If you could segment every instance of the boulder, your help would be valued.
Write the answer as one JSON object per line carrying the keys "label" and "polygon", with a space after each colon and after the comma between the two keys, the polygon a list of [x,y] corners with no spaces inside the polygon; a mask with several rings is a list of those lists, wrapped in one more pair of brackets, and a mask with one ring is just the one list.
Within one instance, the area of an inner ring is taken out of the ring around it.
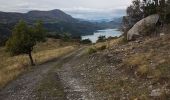
{"label": "boulder", "polygon": [[151,27],[155,26],[159,19],[159,15],[157,14],[153,14],[155,15],[151,15],[139,21],[128,31],[127,36],[127,40],[132,40],[134,36],[139,36],[145,34],[144,31],[145,30]]}

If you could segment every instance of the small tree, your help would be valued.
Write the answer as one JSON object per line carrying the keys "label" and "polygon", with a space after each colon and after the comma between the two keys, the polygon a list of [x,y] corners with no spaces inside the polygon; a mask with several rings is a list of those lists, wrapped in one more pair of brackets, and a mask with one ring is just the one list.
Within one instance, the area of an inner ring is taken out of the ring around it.
{"label": "small tree", "polygon": [[31,65],[35,65],[33,60],[31,52],[33,51],[33,47],[35,46],[37,42],[40,42],[45,40],[45,32],[42,26],[42,23],[41,22],[37,22],[34,26],[35,27],[28,27],[28,26],[24,21],[20,21],[15,27],[12,32],[12,35],[6,43],[6,48],[8,52],[10,52],[11,55],[16,56],[14,55],[24,54],[28,54],[31,64]]}

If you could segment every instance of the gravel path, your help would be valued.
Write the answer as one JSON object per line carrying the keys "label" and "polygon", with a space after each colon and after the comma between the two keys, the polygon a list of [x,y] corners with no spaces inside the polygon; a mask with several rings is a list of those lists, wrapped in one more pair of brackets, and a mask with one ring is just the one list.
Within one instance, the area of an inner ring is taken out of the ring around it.
{"label": "gravel path", "polygon": [[62,67],[58,73],[59,76],[62,83],[63,83],[64,87],[64,91],[66,94],[68,100],[95,100],[95,98],[89,87],[84,84],[81,82],[81,78],[80,77],[76,75],[76,70],[75,72],[74,68],[78,62],[79,60],[77,59],[80,59],[82,54],[83,54],[83,52],[81,49],[76,53],[77,54],[73,56],[72,59],[70,59],[67,63],[63,63]]}

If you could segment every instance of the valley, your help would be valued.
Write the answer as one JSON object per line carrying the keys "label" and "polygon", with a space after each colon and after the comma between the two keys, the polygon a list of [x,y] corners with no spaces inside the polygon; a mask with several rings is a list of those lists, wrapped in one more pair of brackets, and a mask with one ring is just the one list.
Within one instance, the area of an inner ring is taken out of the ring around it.
{"label": "valley", "polygon": [[73,38],[75,37],[79,37],[83,35],[89,35],[96,31],[101,29],[112,28],[119,28],[121,23],[121,19],[119,22],[112,20],[114,21],[104,22],[98,22],[82,21],[71,16],[60,10],[56,9],[55,10],[45,11],[40,11],[36,10],[34,11],[30,11],[27,13],[4,12],[0,12],[0,31],[1,37],[0,44],[4,44],[4,41],[10,36],[12,28],[14,27],[16,23],[17,23],[21,20],[25,20],[29,25],[34,25],[32,24],[39,20],[43,22],[43,25],[48,33],[48,36],[56,37],[57,35],[61,35],[66,33],[70,34]]}

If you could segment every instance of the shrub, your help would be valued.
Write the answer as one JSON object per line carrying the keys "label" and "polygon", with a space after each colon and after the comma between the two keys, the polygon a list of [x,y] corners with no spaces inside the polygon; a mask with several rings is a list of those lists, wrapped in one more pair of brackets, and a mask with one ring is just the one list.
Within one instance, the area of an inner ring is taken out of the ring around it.
{"label": "shrub", "polygon": [[99,50],[104,50],[108,47],[105,45],[100,46],[102,47],[96,48]]}
{"label": "shrub", "polygon": [[92,47],[90,48],[88,48],[87,52],[88,54],[92,54],[97,52],[96,48]]}
{"label": "shrub", "polygon": [[149,66],[145,65],[140,65],[142,66],[139,66],[137,70],[138,74],[142,76],[146,76],[148,74],[149,70]]}
{"label": "shrub", "polygon": [[97,42],[105,42],[106,41],[106,37],[104,36],[99,36]]}
{"label": "shrub", "polygon": [[91,44],[93,42],[89,39],[85,39],[80,41],[82,42],[80,43],[85,44]]}

